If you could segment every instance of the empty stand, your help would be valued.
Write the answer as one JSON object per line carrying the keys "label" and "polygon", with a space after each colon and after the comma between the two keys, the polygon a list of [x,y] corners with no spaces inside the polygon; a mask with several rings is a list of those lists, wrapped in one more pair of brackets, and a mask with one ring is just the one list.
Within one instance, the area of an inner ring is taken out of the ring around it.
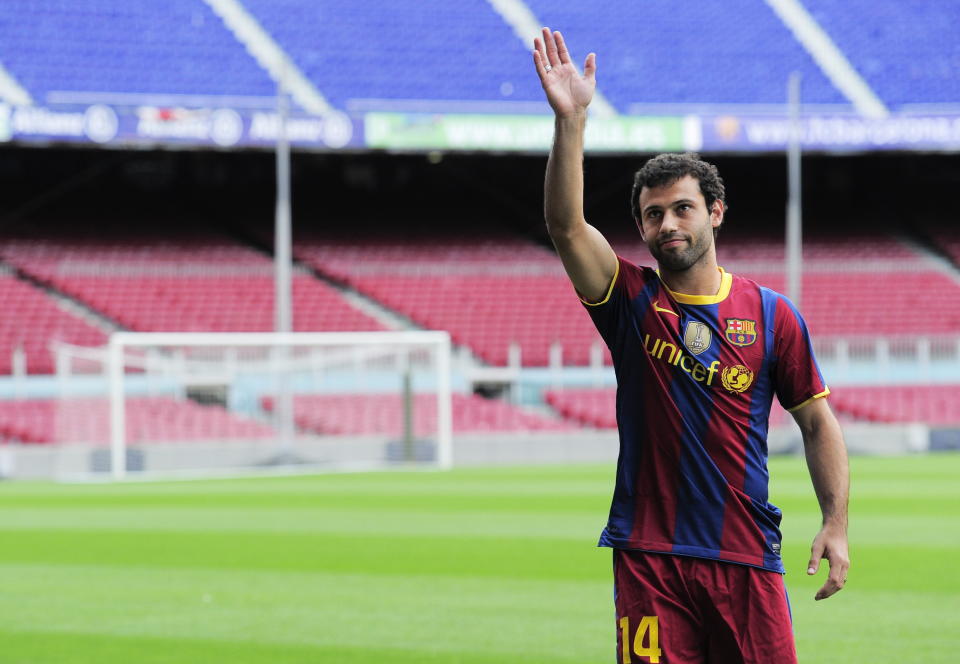
{"label": "empty stand", "polygon": [[932,426],[960,425],[960,384],[936,385],[845,386],[834,389],[831,398],[831,405],[839,412],[856,420],[889,423],[903,423],[922,422]]}
{"label": "empty stand", "polygon": [[[960,332],[960,283],[938,263],[895,238],[884,234],[851,232],[837,235],[809,234],[803,241],[803,283],[801,311],[814,336],[889,336],[954,335]],[[786,290],[783,236],[746,236],[724,232],[717,240],[718,263],[730,272],[755,280],[761,285],[782,293]],[[635,236],[620,235],[610,241],[621,255],[646,265],[653,261],[645,245]]]}
{"label": "empty stand", "polygon": [[[427,110],[442,108],[491,112],[548,112],[530,63],[528,42],[484,0],[428,3],[410,0],[363,4],[344,0],[243,0],[241,4],[336,108],[361,111],[376,109]],[[708,0],[680,8],[669,0],[652,0],[641,3],[605,1],[588,6],[574,0],[526,0],[535,20],[564,31],[578,64],[590,50],[599,52],[600,90],[621,113],[652,113],[659,109],[712,112],[733,106],[781,106],[789,72],[802,72],[804,103],[845,111],[852,106],[764,0]],[[204,1],[168,0],[160,4],[111,0],[72,3],[55,0],[7,0],[0,23],[0,63],[42,104],[56,92],[273,97],[275,83]],[[951,3],[875,3],[868,0],[804,0],[809,11],[879,98],[893,110],[955,104],[960,95],[957,39],[960,17]],[[474,57],[456,57],[467,49]]]}
{"label": "empty stand", "polygon": [[[546,403],[565,418],[582,425],[602,429],[616,428],[616,388],[567,388],[548,390],[544,396]],[[787,421],[787,413],[775,399],[771,406],[769,427],[778,427]]]}
{"label": "empty stand", "polygon": [[510,345],[515,343],[520,346],[523,364],[527,366],[547,366],[551,344],[561,343],[565,363],[571,365],[588,365],[592,345],[599,343],[599,336],[565,277],[550,276],[505,277],[491,276],[452,276],[437,278],[400,277],[394,276],[359,277],[354,280],[357,288],[429,328],[449,330],[455,343],[468,346],[491,365],[507,365]]}
{"label": "empty stand", "polygon": [[[317,2],[262,0],[243,0],[247,8],[292,57],[295,62],[337,108],[352,109],[391,108],[391,103],[404,102],[409,110],[429,108],[436,101],[497,102],[511,101],[534,102],[548,113],[537,78],[533,74],[528,48],[485,0],[458,0],[454,2],[431,3],[418,0],[394,0],[388,3],[359,4],[350,0],[325,0]],[[473,53],[468,65],[456,54]]]}
{"label": "empty stand", "polygon": [[[327,395],[297,395],[294,399],[294,417],[299,428],[323,434],[351,434],[355,435],[386,434],[401,438],[404,429],[403,396],[398,394],[331,394]],[[453,429],[454,433],[569,430],[571,426],[563,421],[528,412],[499,400],[489,400],[476,395],[455,394],[453,396]],[[413,401],[413,430],[415,435],[423,436],[436,432],[436,394],[415,394]],[[265,398],[262,405],[269,410],[273,407],[273,399]]]}
{"label": "empty stand", "polygon": [[[455,343],[465,345],[491,365],[506,365],[511,344],[519,344],[525,366],[547,366],[551,344],[558,341],[562,345],[564,362],[571,365],[588,365],[593,345],[602,343],[554,253],[516,236],[498,235],[473,237],[385,238],[359,243],[355,238],[307,236],[299,238],[294,247],[295,256],[318,270],[348,284],[406,316],[425,328],[449,330]],[[609,364],[605,346],[601,349]]]}
{"label": "empty stand", "polygon": [[[561,343],[565,365],[587,365],[598,336],[553,252],[516,237],[379,238],[361,243],[352,238],[315,236],[298,238],[294,251],[298,259],[404,314],[423,327],[449,330],[455,342],[467,346],[493,366],[506,364],[511,343],[520,344],[524,366],[547,366],[551,343]],[[819,336],[880,336],[955,335],[960,328],[960,284],[937,263],[890,235],[850,233],[836,237],[812,234],[805,243],[802,311],[813,334]],[[723,234],[718,245],[719,261],[729,270],[782,293],[785,289],[783,240],[780,236]],[[637,234],[613,236],[610,241],[621,255],[646,266],[655,263]],[[918,297],[918,293],[935,293],[937,297]],[[609,364],[609,354],[603,346],[604,360]]]}
{"label": "empty stand", "polygon": [[547,391],[544,396],[546,403],[565,418],[585,426],[603,429],[617,428],[615,403],[616,395],[616,388],[567,388]]}
{"label": "empty stand", "polygon": [[[270,439],[277,434],[273,429],[255,420],[235,414],[216,406],[205,406],[189,400],[180,400],[167,397],[134,397],[126,401],[126,437],[129,444],[152,442],[179,442],[209,440],[233,440]],[[103,398],[76,398],[63,400],[39,399],[0,401],[0,434],[4,439],[28,443],[94,443],[105,444],[110,440],[108,400]]]}
{"label": "empty stand", "polygon": [[804,0],[804,4],[812,15],[843,51],[854,67],[879,96],[889,105],[896,108],[917,103],[955,105],[960,97],[960,43],[956,38],[960,25],[960,12],[952,2],[914,3],[886,2],[879,3],[868,0]]}
{"label": "empty stand", "polygon": [[802,72],[804,103],[849,105],[779,18],[763,0],[711,0],[683,6],[669,0],[653,0],[645,2],[602,2],[602,9],[573,0],[527,0],[527,4],[542,23],[562,31],[580,63],[588,51],[598,52],[598,79],[601,90],[621,112],[629,112],[636,106],[650,108],[665,104],[700,108],[731,104],[784,104],[786,81],[791,71]]}
{"label": "empty stand", "polygon": [[74,3],[55,0],[8,0],[3,3],[0,24],[0,61],[39,103],[45,103],[50,92],[182,94],[205,95],[249,95],[274,96],[276,85],[204,2],[197,0],[165,0],[161,3],[96,0]]}
{"label": "empty stand", "polygon": [[[215,235],[200,233],[162,240],[147,236],[113,240],[9,239],[0,249],[0,256],[21,270],[105,314],[125,328],[136,331],[268,331],[274,329],[274,287],[272,262],[261,254]],[[352,306],[335,289],[307,274],[296,274],[293,279],[294,325],[295,331],[382,330],[382,324]]]}
{"label": "empty stand", "polygon": [[54,359],[49,346],[55,341],[87,346],[100,346],[106,342],[106,333],[81,318],[62,309],[55,300],[41,290],[22,281],[9,274],[0,274],[0,299],[4,304],[7,313],[0,318],[0,374],[10,374],[12,370],[12,357],[15,349],[20,348],[26,355],[26,369],[28,373],[52,373],[54,366]]}
{"label": "empty stand", "polygon": [[[56,278],[53,285],[112,317],[128,329],[136,331],[269,331],[274,329],[274,285],[272,276],[240,276],[211,277],[197,276],[83,278]],[[307,275],[298,275],[293,279],[294,331],[375,330],[384,328],[379,323],[352,307],[332,288]]]}

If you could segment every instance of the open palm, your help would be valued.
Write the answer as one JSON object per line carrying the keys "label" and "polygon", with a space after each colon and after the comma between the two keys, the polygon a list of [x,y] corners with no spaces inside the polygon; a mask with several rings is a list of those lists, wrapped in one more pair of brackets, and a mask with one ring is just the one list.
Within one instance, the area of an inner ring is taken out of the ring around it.
{"label": "open palm", "polygon": [[596,57],[594,53],[588,54],[584,66],[584,75],[581,76],[572,62],[561,34],[544,27],[541,38],[535,38],[533,55],[536,69],[550,105],[558,116],[565,116],[584,113],[593,96],[595,88]]}

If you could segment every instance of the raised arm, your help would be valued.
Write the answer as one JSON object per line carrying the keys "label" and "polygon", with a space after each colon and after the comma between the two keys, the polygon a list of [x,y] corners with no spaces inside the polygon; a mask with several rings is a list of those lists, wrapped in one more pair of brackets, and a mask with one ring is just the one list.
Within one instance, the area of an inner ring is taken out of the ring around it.
{"label": "raised arm", "polygon": [[813,542],[807,572],[810,576],[817,572],[821,559],[826,558],[830,568],[827,580],[815,595],[816,600],[826,599],[844,587],[850,563],[847,536],[847,511],[849,492],[849,466],[841,429],[825,398],[818,398],[793,413],[803,436],[807,464],[823,517],[822,526]]}
{"label": "raised arm", "polygon": [[596,65],[595,54],[591,53],[586,58],[583,77],[578,73],[572,62],[561,34],[543,27],[542,38],[535,39],[533,56],[536,69],[548,100],[555,114],[555,130],[554,141],[547,165],[544,190],[545,200],[545,217],[548,231],[569,277],[577,291],[588,301],[601,301],[608,291],[617,269],[617,258],[608,242],[598,230],[585,221],[583,209],[583,148],[587,109],[594,93]]}

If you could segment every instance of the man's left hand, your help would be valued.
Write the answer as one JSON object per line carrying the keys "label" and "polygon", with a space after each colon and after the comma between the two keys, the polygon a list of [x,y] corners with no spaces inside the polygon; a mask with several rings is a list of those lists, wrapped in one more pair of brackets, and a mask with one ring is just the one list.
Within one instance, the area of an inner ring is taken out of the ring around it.
{"label": "man's left hand", "polygon": [[845,528],[825,524],[814,539],[811,549],[811,555],[807,571],[808,575],[815,575],[823,558],[829,562],[829,572],[827,580],[815,595],[815,600],[821,600],[831,596],[844,587],[847,579],[847,574],[850,564],[847,537]]}

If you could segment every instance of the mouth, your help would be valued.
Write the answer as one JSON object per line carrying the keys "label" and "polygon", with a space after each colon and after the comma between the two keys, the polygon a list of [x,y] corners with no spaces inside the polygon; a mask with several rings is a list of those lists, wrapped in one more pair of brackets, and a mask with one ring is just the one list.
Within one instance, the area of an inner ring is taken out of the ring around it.
{"label": "mouth", "polygon": [[669,248],[679,246],[685,242],[685,240],[681,238],[675,238],[664,241],[659,244],[660,248]]}

